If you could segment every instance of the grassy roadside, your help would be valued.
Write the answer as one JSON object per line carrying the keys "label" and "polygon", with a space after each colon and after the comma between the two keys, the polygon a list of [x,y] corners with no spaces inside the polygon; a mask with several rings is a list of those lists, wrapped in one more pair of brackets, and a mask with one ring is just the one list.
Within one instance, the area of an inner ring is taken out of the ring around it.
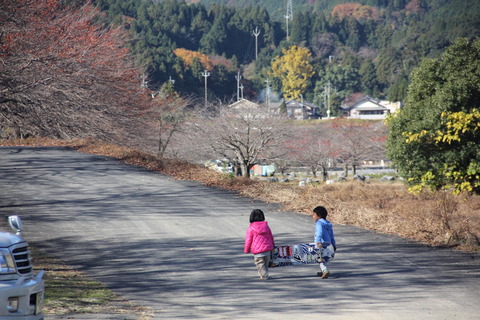
{"label": "grassy roadside", "polygon": [[103,284],[59,261],[50,257],[40,250],[34,247],[30,247],[36,272],[42,270],[46,271],[44,277],[46,286],[46,290],[44,304],[44,313],[46,316],[53,315],[90,314],[99,314],[99,313],[124,315],[134,315],[137,320],[147,320],[153,317],[152,313],[146,308],[137,306],[121,298],[106,288]]}
{"label": "grassy roadside", "polygon": [[[387,182],[371,181],[367,183],[352,181],[326,185],[322,183],[310,184],[302,188],[296,183],[274,183],[241,178],[236,178],[178,160],[161,158],[132,149],[89,139],[64,141],[45,139],[0,141],[0,145],[59,146],[70,147],[82,152],[110,156],[120,159],[127,163],[170,175],[175,179],[200,181],[204,184],[236,191],[244,196],[259,199],[266,202],[281,204],[284,209],[308,214],[313,207],[320,204],[327,207],[331,221],[338,224],[354,225],[384,233],[396,234],[428,245],[450,247],[469,252],[480,252],[480,196],[465,194],[457,196],[444,192],[425,192],[419,195],[413,195],[407,192],[405,186],[399,182]],[[148,310],[142,310],[123,301],[107,290],[100,284],[58,262],[54,262],[38,253],[35,257],[36,268],[47,270],[47,288],[45,310],[46,314],[91,313],[111,312],[120,313],[134,310],[140,319],[149,319]],[[72,292],[71,285],[79,289]]]}

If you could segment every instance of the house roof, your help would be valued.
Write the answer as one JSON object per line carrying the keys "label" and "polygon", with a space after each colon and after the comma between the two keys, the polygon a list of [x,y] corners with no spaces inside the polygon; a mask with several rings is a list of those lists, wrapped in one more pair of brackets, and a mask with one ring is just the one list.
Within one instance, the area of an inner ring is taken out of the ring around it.
{"label": "house roof", "polygon": [[363,101],[353,106],[351,109],[360,110],[386,110],[387,108],[381,104],[370,101]]}
{"label": "house roof", "polygon": [[258,104],[248,100],[244,99],[240,99],[240,100],[233,103],[229,105],[229,107],[236,108],[251,108],[260,106]]}
{"label": "house roof", "polygon": [[303,106],[307,106],[311,108],[319,108],[319,107],[312,103],[310,103],[306,101],[300,102],[296,100],[292,99],[285,103],[287,107],[288,106],[301,106],[303,103]]}
{"label": "house roof", "polygon": [[352,102],[345,104],[342,105],[341,108],[346,110],[350,110],[354,109],[359,110],[383,110],[388,109],[380,103],[380,101],[369,96],[364,96],[364,97],[352,103]]}

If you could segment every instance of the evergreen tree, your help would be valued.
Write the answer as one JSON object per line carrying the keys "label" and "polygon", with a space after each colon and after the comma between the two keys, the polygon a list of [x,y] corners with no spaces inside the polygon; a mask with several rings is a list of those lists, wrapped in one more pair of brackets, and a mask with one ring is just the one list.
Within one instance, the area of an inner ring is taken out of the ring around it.
{"label": "evergreen tree", "polygon": [[310,40],[309,32],[310,26],[309,15],[303,14],[304,13],[299,13],[294,15],[294,17],[291,28],[290,41],[297,44],[305,46],[309,46],[309,38]]}
{"label": "evergreen tree", "polygon": [[[361,78],[361,89],[366,93],[370,95],[374,95],[374,93],[378,87],[377,77],[376,76],[376,72],[374,64],[370,61],[369,60],[365,60],[361,65],[359,70],[359,74]],[[398,101],[396,100],[391,100],[394,101]]]}
{"label": "evergreen tree", "polygon": [[412,191],[419,191],[425,186],[433,189],[452,188],[455,193],[466,191],[480,193],[480,134],[480,72],[480,38],[473,42],[466,39],[459,39],[442,54],[441,59],[425,59],[413,73],[404,108],[389,120],[390,131],[387,143],[388,154],[401,174],[413,188]]}
{"label": "evergreen tree", "polygon": [[[355,65],[362,80],[360,89],[367,93],[402,97],[405,90],[405,84],[413,67],[417,66],[421,58],[439,56],[458,36],[473,39],[480,35],[480,1],[444,0],[364,0],[357,8],[375,7],[379,14],[375,16],[367,12],[354,11],[346,15],[331,15],[333,7],[346,2],[341,0],[307,2],[303,4],[296,4],[294,18],[290,25],[290,43],[285,42],[286,35],[284,15],[285,3],[279,1],[259,0],[254,3],[247,0],[230,1],[220,0],[207,0],[196,3],[174,0],[92,0],[96,5],[107,14],[98,16],[99,21],[109,21],[124,26],[132,31],[132,46],[140,66],[149,73],[149,85],[159,87],[171,74],[181,79],[187,75],[186,71],[179,70],[180,65],[172,51],[178,47],[213,55],[224,55],[229,59],[236,57],[238,64],[247,64],[255,60],[255,39],[252,32],[257,26],[260,30],[258,59],[255,63],[255,83],[262,85],[271,61],[284,48],[292,43],[304,46],[311,50],[314,59],[328,59],[329,55],[341,56],[348,52],[375,65],[376,79],[372,78],[371,65],[365,64],[364,70]],[[324,80],[319,77],[321,70],[314,70],[318,73],[312,83]],[[188,87],[178,84],[177,88],[185,87],[189,95]],[[64,0],[68,3],[74,0]]]}
{"label": "evergreen tree", "polygon": [[355,50],[358,50],[363,40],[361,26],[357,20],[354,17],[350,16],[344,20],[345,22],[346,35],[345,44]]}
{"label": "evergreen tree", "polygon": [[404,74],[402,73],[398,78],[394,85],[389,88],[388,95],[387,97],[389,101],[403,101],[406,95],[408,86],[408,77]]}

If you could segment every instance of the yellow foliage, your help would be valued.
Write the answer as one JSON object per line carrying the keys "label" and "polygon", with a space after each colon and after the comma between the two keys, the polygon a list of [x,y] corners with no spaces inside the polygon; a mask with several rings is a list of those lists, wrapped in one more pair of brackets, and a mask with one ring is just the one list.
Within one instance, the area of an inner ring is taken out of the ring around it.
{"label": "yellow foliage", "polygon": [[275,57],[272,63],[273,76],[280,79],[283,87],[284,95],[285,99],[296,99],[307,89],[308,81],[314,74],[313,67],[310,62],[311,53],[308,48],[299,47],[295,45],[287,49],[282,50],[283,55]]}
{"label": "yellow foliage", "polygon": [[422,138],[428,135],[430,133],[426,130],[422,130],[420,133],[404,132],[403,131],[403,135],[407,137],[406,139],[406,143],[417,142],[421,142],[421,138]]}
{"label": "yellow foliage", "polygon": [[187,66],[190,66],[195,58],[199,60],[202,65],[204,69],[209,70],[209,71],[213,69],[213,65],[212,62],[208,56],[198,52],[189,50],[182,48],[178,48],[174,50],[174,54],[182,59]]}
{"label": "yellow foliage", "polygon": [[435,140],[437,143],[441,142],[445,142],[450,144],[454,141],[461,142],[461,135],[470,132],[475,132],[480,129],[480,110],[474,108],[471,113],[459,112],[442,112],[441,117],[447,119],[446,128],[446,132],[437,131],[437,136],[436,134]]}
{"label": "yellow foliage", "polygon": [[428,136],[432,137],[437,144],[441,142],[450,144],[454,141],[461,142],[461,135],[469,132],[473,133],[480,129],[480,111],[477,109],[473,109],[471,113],[459,112],[442,112],[441,117],[447,120],[445,133],[439,130],[437,130],[434,134],[426,130],[423,130],[418,133],[407,132],[403,132],[403,134],[406,138],[405,143],[422,142],[422,138]]}

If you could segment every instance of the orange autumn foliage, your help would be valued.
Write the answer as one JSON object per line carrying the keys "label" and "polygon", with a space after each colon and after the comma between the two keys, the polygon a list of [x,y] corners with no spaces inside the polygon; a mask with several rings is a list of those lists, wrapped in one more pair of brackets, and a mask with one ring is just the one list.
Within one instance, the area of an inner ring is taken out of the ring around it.
{"label": "orange autumn foliage", "polygon": [[336,15],[341,19],[347,16],[353,16],[356,20],[367,19],[379,20],[379,14],[376,8],[370,6],[364,5],[357,3],[348,3],[344,4],[341,4],[334,7],[332,11],[332,16]]}
{"label": "orange autumn foliage", "polygon": [[412,13],[423,13],[424,11],[421,6],[420,0],[411,0],[405,7],[407,14]]}
{"label": "orange autumn foliage", "polygon": [[174,54],[182,59],[187,66],[190,66],[193,62],[195,58],[197,58],[205,69],[208,70],[212,70],[213,66],[212,62],[208,56],[198,52],[189,50],[182,48],[178,48],[174,50]]}

